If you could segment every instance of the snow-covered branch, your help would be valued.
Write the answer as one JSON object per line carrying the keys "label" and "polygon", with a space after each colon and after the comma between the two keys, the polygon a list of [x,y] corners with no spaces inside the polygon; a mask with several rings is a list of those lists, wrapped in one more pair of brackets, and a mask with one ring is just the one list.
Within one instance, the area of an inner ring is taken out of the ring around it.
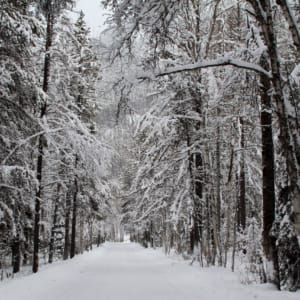
{"label": "snow-covered branch", "polygon": [[[207,60],[200,62],[195,63],[176,67],[168,68],[163,71],[158,72],[154,74],[155,78],[173,74],[189,71],[192,71],[205,68],[223,66],[229,65],[234,66],[238,68],[252,71],[266,75],[267,77],[271,79],[272,75],[262,67],[256,64],[232,58],[227,58],[223,57],[225,58],[220,58],[211,60]],[[149,74],[145,74],[138,76],[138,79],[148,79],[154,76]]]}
{"label": "snow-covered branch", "polygon": [[45,131],[45,130],[39,132],[35,134],[30,136],[23,140],[14,147],[9,153],[2,161],[0,164],[0,165],[4,165],[7,161],[16,151],[20,147],[23,145],[24,145],[33,139],[38,137],[46,133],[54,133],[63,130],[62,128],[60,128],[53,130],[49,131]]}

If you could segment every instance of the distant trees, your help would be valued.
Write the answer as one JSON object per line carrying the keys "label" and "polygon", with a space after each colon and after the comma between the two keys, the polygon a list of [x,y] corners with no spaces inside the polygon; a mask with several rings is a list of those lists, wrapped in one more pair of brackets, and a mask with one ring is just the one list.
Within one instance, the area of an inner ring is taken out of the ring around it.
{"label": "distant trees", "polygon": [[[107,1],[102,2],[112,9],[111,27],[116,33],[115,51],[112,58],[134,55],[141,39],[147,44],[146,54],[140,62],[144,70],[137,77],[150,81],[156,93],[155,99],[156,105],[143,117],[139,127],[136,141],[142,155],[138,158],[140,162],[131,192],[140,196],[126,200],[123,211],[131,216],[134,239],[152,244],[154,239],[167,249],[174,248],[183,253],[189,248],[202,264],[227,264],[229,249],[232,248],[232,269],[236,252],[239,258],[253,265],[252,271],[263,281],[268,280],[275,282],[279,289],[296,290],[299,286],[299,244],[297,237],[299,194],[299,143],[299,99],[295,95],[299,92],[298,71],[298,39],[299,25],[295,16],[296,11],[290,2],[244,1],[239,3],[214,1],[141,1]],[[249,232],[263,232],[259,242]],[[281,29],[274,30],[279,23],[284,24]],[[225,65],[234,65],[240,69],[234,69]],[[283,49],[282,44],[290,45]],[[292,37],[289,42],[287,36]]]}

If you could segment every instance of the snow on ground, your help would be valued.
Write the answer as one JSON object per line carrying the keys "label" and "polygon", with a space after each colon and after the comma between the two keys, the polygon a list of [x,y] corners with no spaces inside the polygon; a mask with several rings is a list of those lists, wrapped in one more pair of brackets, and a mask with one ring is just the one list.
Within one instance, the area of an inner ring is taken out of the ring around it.
{"label": "snow on ground", "polygon": [[236,274],[221,268],[202,268],[190,265],[185,261],[167,257],[159,250],[145,249],[136,244],[124,243],[105,243],[102,247],[68,261],[54,264],[43,268],[39,273],[5,282],[0,285],[0,300],[7,300],[131,300],[248,300],[252,299],[271,300],[300,300],[300,293],[278,292],[270,285],[257,285],[245,286],[239,282]]}

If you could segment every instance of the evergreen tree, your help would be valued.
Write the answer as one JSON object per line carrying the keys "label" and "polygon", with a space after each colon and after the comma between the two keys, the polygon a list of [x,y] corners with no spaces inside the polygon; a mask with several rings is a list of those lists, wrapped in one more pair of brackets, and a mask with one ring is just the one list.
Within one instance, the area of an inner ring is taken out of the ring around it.
{"label": "evergreen tree", "polygon": [[36,77],[33,58],[34,54],[34,47],[38,42],[38,36],[41,32],[41,27],[38,21],[30,11],[31,1],[1,1],[0,40],[0,56],[1,74],[0,97],[0,118],[1,122],[0,135],[1,153],[0,157],[1,197],[0,203],[1,219],[1,234],[2,242],[6,240],[7,244],[2,244],[1,265],[5,266],[5,254],[10,244],[11,246],[13,269],[14,274],[19,271],[22,260],[27,261],[32,219],[31,199],[35,187],[33,181],[33,163],[30,158],[32,154],[32,149],[36,134],[42,130],[33,114],[37,107],[40,92],[37,86],[38,79]]}

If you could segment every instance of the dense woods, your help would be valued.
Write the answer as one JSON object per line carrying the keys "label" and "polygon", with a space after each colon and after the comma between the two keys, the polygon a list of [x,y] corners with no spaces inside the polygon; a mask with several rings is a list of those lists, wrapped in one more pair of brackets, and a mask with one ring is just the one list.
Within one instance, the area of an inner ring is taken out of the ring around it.
{"label": "dense woods", "polygon": [[1,69],[0,100],[0,278],[19,272],[21,267],[31,266],[36,273],[41,263],[70,258],[106,240],[122,240],[124,232],[130,234],[130,239],[147,247],[162,247],[167,255],[173,251],[201,267],[216,265],[238,270],[242,282],[272,282],[281,290],[295,291],[300,288],[300,155],[299,98],[300,76],[299,61],[300,55],[299,2],[278,0],[213,1],[195,0],[117,0],[103,0],[103,5],[111,12],[103,36],[91,39],[82,12],[74,23],[69,16],[74,1],[34,0],[11,1],[0,0],[0,65]]}
{"label": "dense woods", "polygon": [[102,153],[110,150],[97,138],[97,130],[95,125],[96,105],[96,84],[100,77],[100,62],[88,36],[88,29],[83,19],[83,14],[78,15],[78,21],[73,25],[66,11],[72,6],[72,1],[1,1],[1,136],[1,168],[0,235],[1,241],[0,259],[1,277],[10,275],[9,267],[12,263],[14,273],[18,272],[21,266],[32,265],[33,272],[37,272],[40,262],[52,261],[58,258],[66,259],[91,247],[103,239],[100,226],[108,206],[106,202],[110,193],[103,169],[106,165]]}

